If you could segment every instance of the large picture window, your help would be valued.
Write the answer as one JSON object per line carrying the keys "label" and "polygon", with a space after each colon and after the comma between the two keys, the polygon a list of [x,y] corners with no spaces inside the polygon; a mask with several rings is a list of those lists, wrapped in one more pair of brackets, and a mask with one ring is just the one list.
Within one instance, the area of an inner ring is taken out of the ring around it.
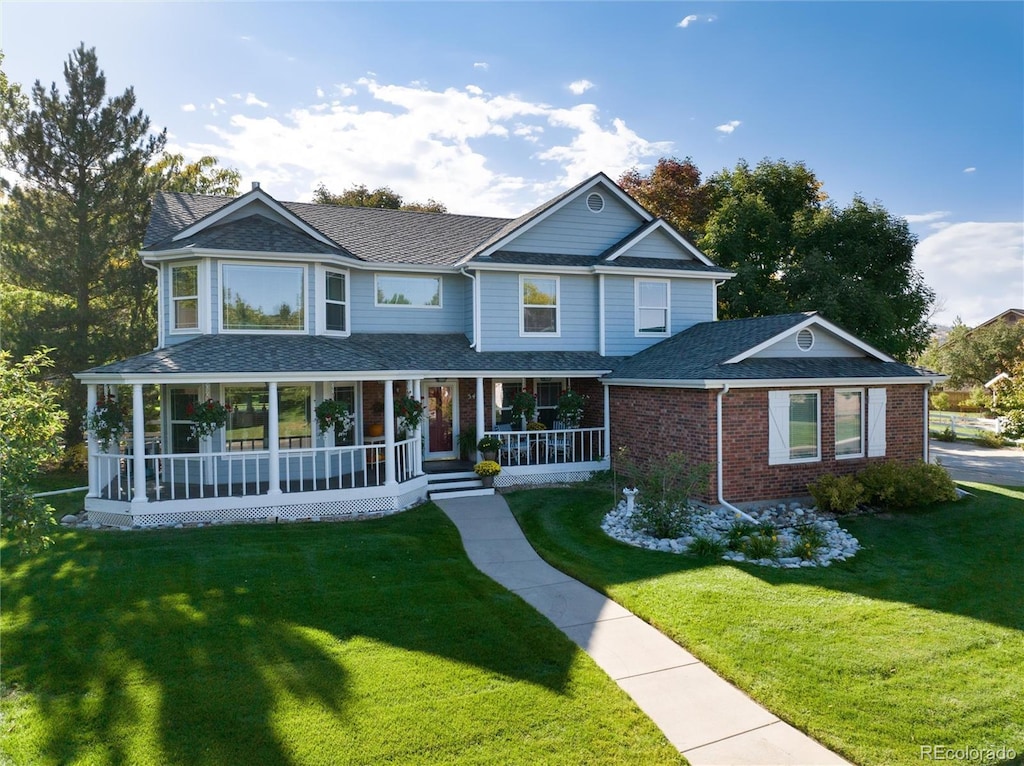
{"label": "large picture window", "polygon": [[377,274],[375,280],[375,306],[400,306],[416,308],[442,308],[442,277],[391,275]]}
{"label": "large picture window", "polygon": [[818,391],[769,391],[769,464],[777,464],[820,461],[821,457],[820,448],[820,396]]}
{"label": "large picture window", "polygon": [[636,311],[635,322],[635,330],[637,335],[668,335],[670,330],[669,291],[669,282],[665,280],[637,280],[635,290]]}
{"label": "large picture window", "polygon": [[302,331],[305,327],[305,269],[300,266],[281,266],[246,264],[224,264],[222,268],[222,329],[229,331]]}
{"label": "large picture window", "polygon": [[178,331],[195,330],[199,328],[199,301],[198,268],[196,264],[172,266],[171,273],[172,330]]}
{"label": "large picture window", "polygon": [[[261,450],[269,448],[269,390],[266,385],[256,386],[229,386],[225,388],[225,400],[232,408],[228,418],[225,437],[227,450]],[[278,425],[279,449],[312,447],[311,403],[311,388],[307,385],[278,385]]]}
{"label": "large picture window", "polygon": [[835,395],[835,453],[837,458],[845,458],[862,457],[864,453],[864,392],[861,388],[850,390],[836,390]]}
{"label": "large picture window", "polygon": [[557,335],[559,331],[558,315],[559,281],[557,277],[522,276],[521,281],[521,334],[550,334]]}

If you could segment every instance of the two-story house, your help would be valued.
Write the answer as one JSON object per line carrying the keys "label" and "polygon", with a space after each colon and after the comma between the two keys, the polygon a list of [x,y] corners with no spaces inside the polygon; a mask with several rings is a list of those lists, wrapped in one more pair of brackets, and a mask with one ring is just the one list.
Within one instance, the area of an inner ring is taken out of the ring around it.
{"label": "two-story house", "polygon": [[[455,471],[462,437],[492,435],[501,441],[499,486],[576,481],[609,467],[613,449],[626,445],[637,459],[680,450],[717,467],[707,501],[743,501],[804,494],[807,481],[822,473],[853,471],[874,457],[921,458],[927,455],[926,390],[937,378],[896,362],[814,313],[716,322],[717,287],[730,277],[669,225],[640,206],[602,173],[515,219],[279,202],[257,186],[237,198],[168,193],[156,197],[141,257],[158,275],[159,340],[153,352],[81,372],[91,407],[109,392],[131,388],[133,419],[126,447],[106,450],[90,436],[88,515],[103,524],[148,524],[273,517],[304,518],[393,511],[423,500],[437,483],[464,477]],[[208,398],[231,406],[226,425],[209,437],[193,438],[191,412]],[[342,400],[353,417],[351,427],[320,432],[313,414],[319,402]],[[559,423],[556,403],[566,389],[587,397],[580,423]],[[533,393],[542,430],[528,430],[511,408],[520,390]],[[424,418],[415,429],[404,429],[395,407],[407,396],[424,403]],[[148,390],[160,395],[159,436],[147,438],[142,405]]]}

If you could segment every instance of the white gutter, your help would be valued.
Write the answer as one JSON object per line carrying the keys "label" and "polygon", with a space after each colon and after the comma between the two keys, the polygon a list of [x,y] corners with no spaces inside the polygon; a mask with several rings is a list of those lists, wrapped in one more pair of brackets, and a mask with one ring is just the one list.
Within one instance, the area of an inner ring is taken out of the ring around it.
{"label": "white gutter", "polygon": [[473,282],[472,297],[472,332],[473,338],[469,348],[480,350],[478,347],[479,335],[479,290],[478,277],[471,275],[464,267],[459,270],[462,275],[468,278]]}
{"label": "white gutter", "polygon": [[923,443],[923,459],[926,464],[930,463],[930,445],[929,400],[929,395],[934,383],[930,381],[924,388],[923,403],[924,410]]}
{"label": "white gutter", "polygon": [[725,500],[723,490],[723,440],[722,417],[722,401],[724,396],[729,390],[729,384],[724,384],[716,396],[717,408],[716,412],[717,434],[717,496],[719,504],[731,510],[737,515],[754,524],[759,525],[758,521],[751,516]]}

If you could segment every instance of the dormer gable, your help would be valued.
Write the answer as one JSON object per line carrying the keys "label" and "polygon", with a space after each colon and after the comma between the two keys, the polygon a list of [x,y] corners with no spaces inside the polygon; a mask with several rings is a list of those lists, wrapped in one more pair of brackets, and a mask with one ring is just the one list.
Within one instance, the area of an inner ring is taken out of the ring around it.
{"label": "dormer gable", "polygon": [[636,202],[604,173],[598,173],[580,184],[509,223],[467,258],[487,257],[497,252],[527,252],[599,257],[609,248],[643,225],[653,220],[654,216]]}
{"label": "dormer gable", "polygon": [[805,319],[722,362],[727,365],[741,362],[748,359],[815,358],[857,358],[872,359],[883,362],[896,362],[893,358],[873,347],[820,316],[815,312],[807,312]]}
{"label": "dormer gable", "polygon": [[667,260],[694,261],[707,266],[714,266],[713,262],[662,218],[658,218],[644,225],[606,251],[602,256],[602,260],[609,263],[621,258],[636,258],[656,260]]}

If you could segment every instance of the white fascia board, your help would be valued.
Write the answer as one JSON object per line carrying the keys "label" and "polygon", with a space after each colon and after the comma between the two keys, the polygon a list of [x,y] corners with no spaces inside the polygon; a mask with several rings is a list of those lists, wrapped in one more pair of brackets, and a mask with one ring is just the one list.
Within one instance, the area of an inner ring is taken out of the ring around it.
{"label": "white fascia board", "polygon": [[635,201],[616,184],[603,173],[599,173],[557,203],[528,221],[482,251],[473,253],[458,263],[462,265],[473,258],[486,256],[503,248],[504,246],[557,212],[574,200],[591,191],[596,186],[601,185],[631,209],[645,221],[649,222],[654,219],[653,215]]}
{"label": "white fascia board", "polygon": [[593,272],[599,274],[633,276],[654,276],[674,278],[697,278],[701,279],[726,280],[737,275],[733,272],[711,272],[665,269],[653,269],[636,267],[596,266],[591,268]]}
{"label": "white fascia board", "polygon": [[473,262],[466,265],[462,268],[476,271],[511,272],[526,274],[542,272],[547,273],[576,274],[594,274],[594,268],[590,266],[571,266],[524,264],[494,264]]}
{"label": "white fascia board", "polygon": [[733,364],[744,360],[790,336],[797,334],[801,330],[813,325],[820,327],[832,333],[849,344],[880,361],[889,362],[895,362],[895,359],[868,344],[847,332],[820,316],[815,312],[811,312],[807,318],[793,327],[781,332],[765,341],[721,363]]}
{"label": "white fascia board", "polygon": [[338,247],[335,243],[279,203],[263,190],[258,188],[242,195],[173,236],[171,241],[179,241],[192,236],[215,224],[229,215],[257,201],[262,202],[309,236],[331,247]]}
{"label": "white fascia board", "polygon": [[749,388],[793,388],[846,386],[919,385],[940,382],[947,376],[903,376],[899,377],[861,377],[823,378],[780,378],[743,380],[725,379],[685,380],[668,379],[664,380],[640,379],[610,379],[603,381],[606,385],[615,386],[706,389],[719,389],[727,385],[730,389]]}
{"label": "white fascia board", "polygon": [[626,243],[606,257],[605,261],[612,261],[625,254],[633,247],[644,240],[655,231],[664,231],[689,253],[695,258],[706,265],[712,266],[716,265],[712,261],[663,219],[659,217],[634,239]]}
{"label": "white fascia board", "polygon": [[160,251],[156,253],[148,251],[139,251],[144,261],[153,263],[191,258],[241,259],[251,261],[268,261],[299,260],[305,262],[318,262],[356,268],[369,266],[366,262],[345,256],[332,254],[276,251],[272,252],[217,249],[185,247],[173,250]]}
{"label": "white fascia board", "polygon": [[445,275],[454,275],[459,273],[450,265],[424,264],[359,261],[353,267],[362,270],[380,272],[417,273],[435,273]]}

